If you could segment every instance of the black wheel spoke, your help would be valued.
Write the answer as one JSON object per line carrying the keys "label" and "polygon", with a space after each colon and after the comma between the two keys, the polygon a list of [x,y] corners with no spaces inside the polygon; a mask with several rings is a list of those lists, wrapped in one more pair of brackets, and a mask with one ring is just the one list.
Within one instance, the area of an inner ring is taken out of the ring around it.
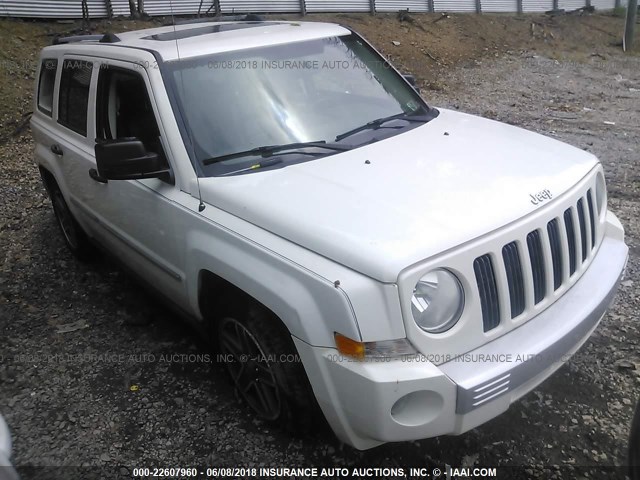
{"label": "black wheel spoke", "polygon": [[250,336],[246,329],[239,324],[237,328],[242,330],[239,332],[243,347],[243,350],[246,355],[250,357],[254,357],[256,348],[255,342]]}
{"label": "black wheel spoke", "polygon": [[246,363],[243,363],[237,376],[235,380],[238,388],[242,394],[246,394],[251,388],[254,383],[254,379],[251,371],[246,367]]}
{"label": "black wheel spoke", "polygon": [[237,391],[257,414],[268,420],[276,420],[280,414],[281,406],[278,387],[273,370],[273,364],[269,362],[267,356],[254,336],[242,323],[233,318],[224,318],[220,331],[220,347],[223,353],[231,354],[233,360],[226,363],[227,369],[231,376]]}
{"label": "black wheel spoke", "polygon": [[274,379],[272,370],[266,363],[262,362],[256,362],[256,375],[260,380],[260,382],[274,388],[276,387],[275,379]]}
{"label": "black wheel spoke", "polygon": [[257,382],[255,390],[260,403],[266,416],[273,415],[273,412],[278,413],[279,409],[278,400],[274,390],[261,382]]}
{"label": "black wheel spoke", "polygon": [[237,359],[233,362],[226,362],[227,369],[230,373],[235,384],[237,385],[241,376],[243,375],[245,367],[244,363],[240,362]]}
{"label": "black wheel spoke", "polygon": [[235,337],[231,334],[225,332],[221,339],[222,346],[224,351],[231,354],[238,360],[243,351],[243,347],[241,342]]}

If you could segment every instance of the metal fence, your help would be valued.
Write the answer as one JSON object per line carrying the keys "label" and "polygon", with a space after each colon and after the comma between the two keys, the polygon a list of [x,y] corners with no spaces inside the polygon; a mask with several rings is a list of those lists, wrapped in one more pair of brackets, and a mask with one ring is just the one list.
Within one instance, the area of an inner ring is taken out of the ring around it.
{"label": "metal fence", "polygon": [[[144,5],[145,12],[152,16],[185,15],[210,15],[224,13],[301,13],[324,12],[393,12],[407,9],[411,12],[536,12],[548,11],[557,8],[571,10],[587,6],[592,6],[597,9],[612,9],[620,6],[621,0],[268,0],[145,0]],[[0,0],[0,16],[47,18],[82,18],[82,0]],[[115,16],[130,15],[129,0],[86,0],[90,18],[101,18]]]}

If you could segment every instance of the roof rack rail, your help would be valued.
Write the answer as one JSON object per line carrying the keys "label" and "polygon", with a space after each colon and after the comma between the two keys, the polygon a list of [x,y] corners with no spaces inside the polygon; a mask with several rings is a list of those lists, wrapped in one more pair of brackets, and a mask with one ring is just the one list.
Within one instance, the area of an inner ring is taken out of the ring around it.
{"label": "roof rack rail", "polygon": [[100,43],[116,43],[121,41],[117,35],[110,33],[105,34],[87,35],[78,35],[66,37],[56,37],[53,41],[53,45],[66,44],[87,41],[96,41]]}
{"label": "roof rack rail", "polygon": [[[244,21],[261,22],[266,20],[263,17],[255,14],[249,13],[250,14],[238,15],[223,15],[212,17],[197,18],[193,19],[181,20],[175,22],[175,25],[185,25],[199,23],[217,22],[234,21]],[[173,25],[173,23],[168,23],[165,25]]]}

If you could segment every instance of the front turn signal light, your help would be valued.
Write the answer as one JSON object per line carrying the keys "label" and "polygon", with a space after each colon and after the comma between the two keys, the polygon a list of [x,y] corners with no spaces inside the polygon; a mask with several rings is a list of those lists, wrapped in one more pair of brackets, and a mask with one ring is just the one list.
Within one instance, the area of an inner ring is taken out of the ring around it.
{"label": "front turn signal light", "polygon": [[353,340],[341,334],[336,332],[334,335],[336,346],[339,352],[344,355],[359,359],[364,359],[365,355],[365,343]]}
{"label": "front turn signal light", "polygon": [[362,360],[366,358],[395,358],[416,355],[417,351],[406,338],[382,341],[368,342],[363,342],[357,341],[336,332],[334,335],[337,349],[343,355]]}

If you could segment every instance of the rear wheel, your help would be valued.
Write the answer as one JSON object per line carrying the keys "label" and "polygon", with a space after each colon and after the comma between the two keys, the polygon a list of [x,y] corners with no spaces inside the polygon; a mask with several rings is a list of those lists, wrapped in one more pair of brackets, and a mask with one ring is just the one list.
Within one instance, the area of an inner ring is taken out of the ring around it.
{"label": "rear wheel", "polygon": [[314,417],[319,418],[320,413],[305,372],[289,334],[278,318],[259,305],[252,305],[245,308],[233,308],[228,310],[218,323],[218,344],[219,350],[225,360],[225,366],[238,394],[259,418],[282,426],[289,431],[304,432],[315,424]]}
{"label": "rear wheel", "polygon": [[50,186],[49,191],[54,212],[58,225],[62,233],[65,243],[71,252],[78,258],[85,261],[91,259],[94,253],[93,246],[85,233],[75,219],[66,202],[59,187],[55,184]]}
{"label": "rear wheel", "polygon": [[629,446],[629,469],[628,474],[631,480],[640,480],[640,399],[636,405],[636,407],[630,429]]}

